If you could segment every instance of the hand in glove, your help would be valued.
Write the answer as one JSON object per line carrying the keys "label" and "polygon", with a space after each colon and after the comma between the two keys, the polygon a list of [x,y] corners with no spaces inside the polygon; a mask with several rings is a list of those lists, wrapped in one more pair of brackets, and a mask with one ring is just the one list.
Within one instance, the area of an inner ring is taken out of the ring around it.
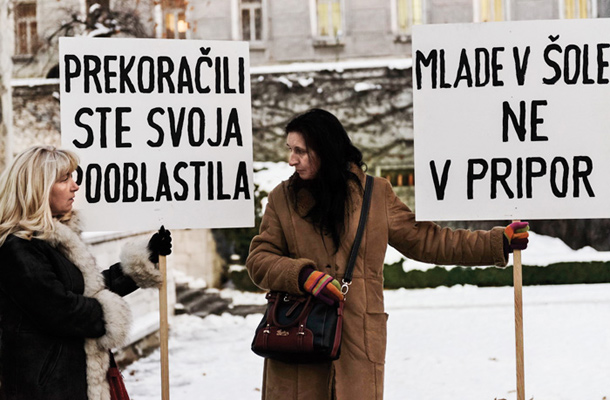
{"label": "hand in glove", "polygon": [[153,235],[148,243],[147,247],[150,253],[149,260],[153,263],[158,263],[159,259],[159,255],[167,256],[167,255],[171,254],[172,243],[171,232],[165,229],[162,225],[158,232]]}
{"label": "hand in glove", "polygon": [[506,254],[511,253],[515,250],[522,250],[526,249],[528,244],[529,228],[529,222],[513,222],[507,226],[504,230],[504,250]]}
{"label": "hand in glove", "polygon": [[341,291],[341,287],[338,281],[329,275],[306,266],[301,272],[299,276],[299,281],[303,289],[319,299],[330,305],[334,304],[343,299],[343,295]]}

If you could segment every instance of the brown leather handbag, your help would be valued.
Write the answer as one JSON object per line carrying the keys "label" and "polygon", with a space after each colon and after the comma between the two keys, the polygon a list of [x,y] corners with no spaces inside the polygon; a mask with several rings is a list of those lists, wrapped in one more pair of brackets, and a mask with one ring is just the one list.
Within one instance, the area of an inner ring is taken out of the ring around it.
{"label": "brown leather handbag", "polygon": [[282,292],[272,291],[266,294],[266,298],[268,302],[266,312],[256,330],[251,347],[253,352],[260,356],[288,363],[315,363],[335,360],[339,358],[343,323],[343,311],[345,300],[345,296],[351,283],[353,271],[368,215],[373,184],[373,177],[367,176],[362,208],[357,232],[351,251],[343,282],[342,290],[344,294],[344,299],[337,304],[330,305],[317,299],[313,295],[297,296]]}

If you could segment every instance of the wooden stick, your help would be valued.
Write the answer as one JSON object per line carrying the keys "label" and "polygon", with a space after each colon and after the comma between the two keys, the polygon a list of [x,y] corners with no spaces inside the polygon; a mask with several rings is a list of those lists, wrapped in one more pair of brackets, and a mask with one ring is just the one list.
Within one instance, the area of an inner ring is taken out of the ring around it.
{"label": "wooden stick", "polygon": [[523,324],[522,297],[522,275],[521,250],[513,250],[513,269],[514,291],[515,323],[516,351],[516,365],[517,387],[517,400],[525,400],[524,377],[524,347]]}
{"label": "wooden stick", "polygon": [[159,258],[159,268],[162,278],[162,284],[159,291],[160,335],[161,368],[162,392],[162,400],[169,400],[169,372],[168,349],[168,315],[167,292],[167,271],[166,256],[160,255]]}

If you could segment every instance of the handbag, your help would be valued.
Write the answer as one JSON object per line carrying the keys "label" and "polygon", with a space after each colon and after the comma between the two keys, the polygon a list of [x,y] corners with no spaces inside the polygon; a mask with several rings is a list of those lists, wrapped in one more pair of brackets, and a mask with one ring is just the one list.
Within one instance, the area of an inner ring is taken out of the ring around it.
{"label": "handbag", "polygon": [[289,363],[316,363],[335,360],[339,358],[340,352],[345,297],[351,285],[353,270],[368,216],[374,177],[367,175],[362,207],[357,233],[351,250],[342,284],[342,290],[344,297],[338,304],[330,305],[309,294],[304,296],[288,294],[284,292],[272,291],[266,294],[267,306],[264,316],[256,329],[251,348],[254,353],[263,357]]}
{"label": "handbag", "polygon": [[111,400],[130,400],[123,380],[122,375],[116,363],[112,352],[109,350],[110,361],[110,365],[107,374],[107,379],[109,384],[110,390]]}

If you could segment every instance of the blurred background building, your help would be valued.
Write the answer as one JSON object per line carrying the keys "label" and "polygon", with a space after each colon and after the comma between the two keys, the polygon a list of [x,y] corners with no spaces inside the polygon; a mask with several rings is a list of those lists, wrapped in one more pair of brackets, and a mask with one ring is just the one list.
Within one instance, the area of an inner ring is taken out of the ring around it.
{"label": "blurred background building", "polygon": [[148,37],[172,39],[238,40],[249,42],[252,79],[255,156],[258,161],[284,160],[282,127],[292,115],[311,107],[324,107],[336,113],[347,126],[356,143],[362,147],[371,170],[391,180],[407,203],[413,207],[411,187],[414,183],[411,80],[411,30],[416,24],[457,23],[546,19],[599,18],[610,16],[610,0],[203,0],[197,1],[171,0],[2,0],[3,23],[1,53],[5,64],[13,64],[2,69],[0,92],[5,103],[12,100],[13,106],[4,105],[5,115],[14,121],[11,127],[4,119],[3,142],[7,158],[33,142],[58,142],[59,120],[57,99],[58,57],[57,40],[59,36]]}

